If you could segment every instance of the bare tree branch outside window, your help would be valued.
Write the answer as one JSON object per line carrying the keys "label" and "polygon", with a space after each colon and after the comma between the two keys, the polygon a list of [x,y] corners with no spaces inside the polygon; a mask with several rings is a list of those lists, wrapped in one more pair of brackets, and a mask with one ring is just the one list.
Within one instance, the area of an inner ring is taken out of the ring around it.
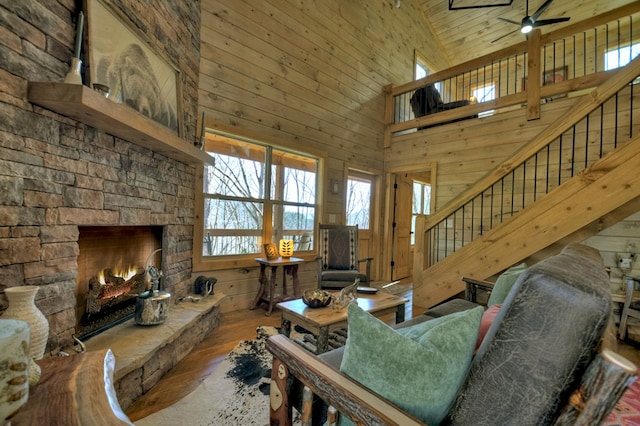
{"label": "bare tree branch outside window", "polygon": [[[258,254],[262,252],[262,243],[269,241],[275,242],[281,238],[310,242],[315,227],[316,209],[317,160],[312,158],[242,141],[228,141],[206,145],[207,152],[214,157],[215,166],[207,166],[204,175],[204,229],[203,256]],[[305,245],[303,249],[311,251],[311,246]]]}

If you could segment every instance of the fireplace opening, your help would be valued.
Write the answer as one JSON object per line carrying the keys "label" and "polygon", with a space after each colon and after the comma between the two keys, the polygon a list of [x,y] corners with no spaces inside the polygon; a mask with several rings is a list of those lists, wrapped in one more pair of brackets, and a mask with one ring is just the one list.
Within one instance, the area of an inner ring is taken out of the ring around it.
{"label": "fireplace opening", "polygon": [[79,228],[78,275],[76,279],[76,334],[79,339],[84,340],[133,317],[136,303],[136,296],[147,289],[148,281],[145,269],[153,265],[162,271],[162,246],[163,226],[88,226]]}

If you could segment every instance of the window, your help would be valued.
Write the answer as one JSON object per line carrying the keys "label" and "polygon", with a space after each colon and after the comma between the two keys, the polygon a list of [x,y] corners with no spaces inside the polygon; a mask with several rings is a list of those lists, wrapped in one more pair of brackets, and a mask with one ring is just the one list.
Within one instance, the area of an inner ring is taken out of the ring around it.
{"label": "window", "polygon": [[413,182],[412,211],[411,236],[411,245],[415,245],[416,222],[417,215],[426,215],[430,214],[431,196],[431,185],[429,184],[414,180]]}
{"label": "window", "polygon": [[417,61],[415,65],[415,80],[418,80],[427,76],[430,74],[428,70],[425,65]]}
{"label": "window", "polygon": [[207,138],[205,149],[214,158],[215,166],[205,166],[203,180],[203,196],[204,202],[202,255],[206,257],[219,256],[257,255],[263,252],[263,243],[276,242],[283,238],[295,240],[295,251],[312,251],[311,242],[317,214],[316,196],[318,160],[309,156],[251,142],[219,137]]}
{"label": "window", "polygon": [[370,179],[360,178],[350,175],[347,184],[347,194],[346,213],[347,225],[358,225],[359,230],[370,230],[371,197],[372,199],[372,183]]}
{"label": "window", "polygon": [[[640,53],[640,42],[606,51],[605,56],[605,71],[611,70],[625,66],[638,56]],[[640,82],[640,76],[633,81],[634,84]]]}
{"label": "window", "polygon": [[[418,80],[423,78],[433,73],[432,67],[428,66],[423,56],[418,52],[414,50],[414,65],[415,63],[414,72],[414,80]],[[436,82],[434,85],[439,92],[442,93],[441,88],[441,82]]]}
{"label": "window", "polygon": [[[472,89],[472,94],[475,98],[477,102],[484,102],[493,100],[496,98],[495,89],[495,83],[491,82],[486,84],[477,86]],[[478,114],[479,117],[484,117],[493,115],[494,111],[493,109],[488,111],[483,111]]]}

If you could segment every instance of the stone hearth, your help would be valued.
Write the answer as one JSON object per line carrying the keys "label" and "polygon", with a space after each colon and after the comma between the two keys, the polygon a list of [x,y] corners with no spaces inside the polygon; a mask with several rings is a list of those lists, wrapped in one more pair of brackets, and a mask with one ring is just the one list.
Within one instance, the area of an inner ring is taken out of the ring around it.
{"label": "stone hearth", "polygon": [[116,368],[114,376],[115,387],[120,405],[124,410],[154,385],[172,368],[181,360],[220,323],[220,303],[225,297],[224,293],[217,292],[213,295],[197,303],[185,301],[175,305],[176,298],[172,296],[169,314],[165,324],[146,326],[137,325],[133,319],[129,320],[91,338],[85,344],[87,350],[111,349],[116,357]]}

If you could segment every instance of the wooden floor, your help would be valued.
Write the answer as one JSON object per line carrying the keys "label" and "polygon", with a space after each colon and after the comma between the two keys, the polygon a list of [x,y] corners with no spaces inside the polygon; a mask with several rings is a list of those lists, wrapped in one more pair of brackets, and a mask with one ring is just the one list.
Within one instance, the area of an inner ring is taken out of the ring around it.
{"label": "wooden floor", "polygon": [[[273,314],[267,318],[264,309],[259,308],[253,311],[245,310],[222,314],[221,324],[175,367],[168,373],[149,391],[127,409],[126,413],[133,422],[171,405],[181,399],[195,389],[204,379],[210,375],[226,356],[240,341],[254,339],[256,335],[256,326],[280,326],[280,314],[278,310],[274,310]],[[640,348],[620,343],[617,351],[640,366]],[[395,286],[394,293],[412,300],[411,284],[401,285]],[[405,315],[405,319],[410,319],[413,315],[423,313],[425,309],[408,303]]]}

